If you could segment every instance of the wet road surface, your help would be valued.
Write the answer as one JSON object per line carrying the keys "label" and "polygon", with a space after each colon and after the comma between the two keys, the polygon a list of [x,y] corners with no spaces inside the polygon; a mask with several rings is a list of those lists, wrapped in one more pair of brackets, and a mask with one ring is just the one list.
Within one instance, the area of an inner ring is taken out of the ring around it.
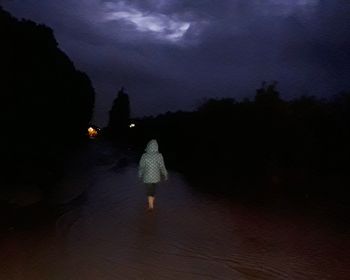
{"label": "wet road surface", "polygon": [[345,228],[329,223],[320,216],[289,212],[243,202],[231,201],[212,195],[198,193],[191,188],[179,174],[169,171],[169,181],[160,184],[157,189],[155,212],[146,212],[145,187],[137,180],[137,166],[132,163],[126,166],[119,164],[117,157],[108,163],[95,165],[87,176],[93,176],[93,182],[82,196],[53,223],[43,226],[19,230],[15,229],[1,235],[0,264],[0,280],[36,280],[45,279],[49,280],[132,279],[250,279],[332,279],[343,280],[350,279],[350,250],[349,231]]}

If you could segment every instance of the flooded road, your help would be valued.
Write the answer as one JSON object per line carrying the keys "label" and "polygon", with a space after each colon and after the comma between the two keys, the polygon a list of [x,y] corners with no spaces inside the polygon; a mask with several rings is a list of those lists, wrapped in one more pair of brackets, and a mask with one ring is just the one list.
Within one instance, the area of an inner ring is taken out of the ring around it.
{"label": "flooded road", "polygon": [[154,212],[146,212],[146,199],[144,186],[137,180],[137,166],[132,163],[126,166],[118,165],[117,157],[110,162],[94,166],[92,171],[94,180],[85,193],[60,216],[55,223],[35,228],[9,231],[1,236],[0,263],[0,279],[50,280],[131,279],[151,280],[156,279],[297,279],[331,279],[344,280],[350,277],[349,257],[350,253],[349,231],[326,222],[322,218],[301,213],[297,214],[242,202],[230,201],[211,195],[195,192],[183,179],[181,175],[170,171],[168,181],[158,186]]}

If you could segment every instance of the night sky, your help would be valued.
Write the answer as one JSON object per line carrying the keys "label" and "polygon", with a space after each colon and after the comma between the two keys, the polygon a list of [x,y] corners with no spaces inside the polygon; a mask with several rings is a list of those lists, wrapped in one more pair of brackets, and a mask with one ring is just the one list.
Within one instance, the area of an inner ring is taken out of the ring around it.
{"label": "night sky", "polygon": [[49,26],[53,29],[60,46],[74,62],[77,68],[87,73],[91,78],[97,94],[95,113],[95,122],[100,125],[106,125],[108,111],[119,89],[123,84],[130,96],[132,116],[137,117],[177,110],[192,110],[206,97],[233,97],[239,100],[243,97],[253,97],[262,80],[277,80],[282,97],[286,99],[304,94],[327,97],[342,90],[350,90],[350,1],[346,0],[185,0],[134,0],[128,1],[82,0],[2,0],[2,6],[18,18],[24,17]]}

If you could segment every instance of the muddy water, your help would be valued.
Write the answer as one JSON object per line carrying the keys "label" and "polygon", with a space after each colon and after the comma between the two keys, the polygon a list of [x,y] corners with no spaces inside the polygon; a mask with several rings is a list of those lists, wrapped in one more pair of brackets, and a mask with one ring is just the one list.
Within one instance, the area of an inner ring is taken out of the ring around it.
{"label": "muddy water", "polygon": [[94,182],[82,197],[52,224],[35,228],[12,231],[2,235],[0,254],[0,279],[50,280],[105,279],[292,279],[349,279],[350,275],[349,257],[350,253],[349,231],[326,222],[322,216],[298,214],[245,203],[232,202],[210,195],[206,195],[195,192],[189,187],[179,174],[170,172],[168,181],[158,186],[155,211],[151,213],[147,212],[144,186],[136,178],[136,165],[122,166],[106,164],[94,167]]}

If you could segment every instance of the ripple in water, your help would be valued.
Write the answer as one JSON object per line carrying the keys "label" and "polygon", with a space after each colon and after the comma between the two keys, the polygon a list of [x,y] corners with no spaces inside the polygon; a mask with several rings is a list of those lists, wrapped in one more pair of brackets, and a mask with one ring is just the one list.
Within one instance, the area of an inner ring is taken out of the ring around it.
{"label": "ripple in water", "polygon": [[156,208],[152,213],[146,212],[146,200],[144,187],[137,179],[137,167],[120,163],[113,166],[97,166],[95,172],[95,184],[87,191],[86,198],[59,218],[54,228],[34,229],[29,232],[18,232],[2,237],[0,257],[0,271],[1,279],[125,279],[305,279],[349,279],[350,269],[347,263],[349,250],[349,236],[301,215],[293,216],[221,199],[193,192],[179,174],[170,173],[168,181],[159,185],[157,189]]}

